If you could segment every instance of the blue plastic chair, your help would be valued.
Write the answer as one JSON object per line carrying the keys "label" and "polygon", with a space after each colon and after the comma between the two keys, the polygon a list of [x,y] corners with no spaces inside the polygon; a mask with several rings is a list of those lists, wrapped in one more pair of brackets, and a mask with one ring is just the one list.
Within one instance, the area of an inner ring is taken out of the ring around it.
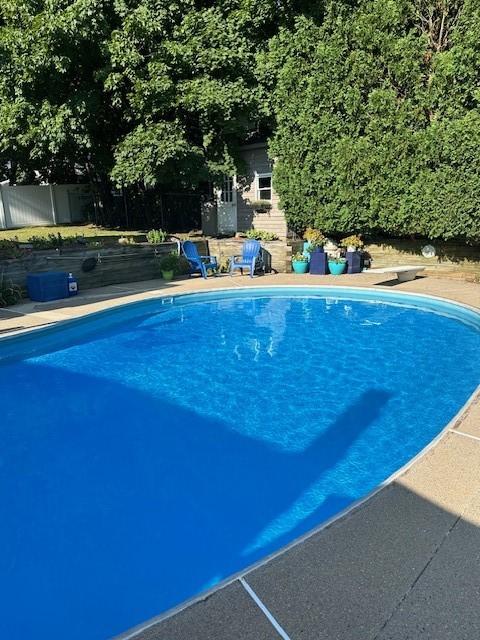
{"label": "blue plastic chair", "polygon": [[242,249],[242,256],[238,255],[232,256],[230,266],[230,275],[232,276],[235,269],[240,269],[242,276],[243,274],[243,269],[250,269],[250,277],[253,278],[257,261],[260,262],[259,256],[261,249],[261,245],[259,241],[255,240],[249,240],[244,243]]}
{"label": "blue plastic chair", "polygon": [[182,251],[189,264],[190,270],[190,276],[194,273],[200,273],[204,279],[207,279],[207,274],[208,270],[213,270],[215,273],[218,269],[218,265],[216,257],[212,256],[203,256],[199,255],[196,245],[190,241],[186,241],[182,243]]}

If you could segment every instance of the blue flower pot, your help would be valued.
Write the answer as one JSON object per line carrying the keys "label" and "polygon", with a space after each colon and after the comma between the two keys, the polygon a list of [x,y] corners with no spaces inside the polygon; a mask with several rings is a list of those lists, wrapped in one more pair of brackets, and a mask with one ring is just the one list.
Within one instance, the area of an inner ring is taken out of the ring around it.
{"label": "blue flower pot", "polygon": [[346,268],[346,262],[340,263],[339,263],[332,261],[328,261],[328,265],[330,273],[333,275],[339,275],[343,274]]}
{"label": "blue flower pot", "polygon": [[308,258],[309,262],[310,260],[310,249],[312,245],[312,243],[308,241],[304,241],[303,246],[303,250],[302,252],[304,256]]}
{"label": "blue flower pot", "polygon": [[309,263],[305,261],[292,261],[292,267],[294,272],[299,274],[303,274],[307,273],[308,269]]}
{"label": "blue flower pot", "polygon": [[328,273],[327,256],[324,252],[322,247],[321,251],[319,248],[311,253],[311,258],[309,264],[309,270],[310,274],[315,275],[325,275]]}

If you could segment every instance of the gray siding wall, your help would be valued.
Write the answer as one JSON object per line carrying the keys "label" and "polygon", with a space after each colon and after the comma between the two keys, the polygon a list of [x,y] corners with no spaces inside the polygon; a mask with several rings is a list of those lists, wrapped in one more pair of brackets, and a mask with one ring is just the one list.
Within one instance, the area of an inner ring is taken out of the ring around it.
{"label": "gray siding wall", "polygon": [[278,195],[272,190],[272,208],[264,213],[256,213],[247,202],[257,200],[257,182],[255,174],[272,173],[272,162],[267,155],[267,146],[263,143],[244,147],[242,155],[247,167],[247,176],[238,176],[237,209],[237,225],[238,231],[245,231],[253,227],[254,228],[273,232],[281,238],[285,237],[287,233],[287,224],[283,213],[279,206]]}
{"label": "gray siding wall", "polygon": [[85,206],[88,206],[90,200],[89,189],[85,185],[37,185],[15,186],[0,186],[0,228],[6,229],[33,226],[52,225],[56,223],[65,223],[78,222],[84,219]]}

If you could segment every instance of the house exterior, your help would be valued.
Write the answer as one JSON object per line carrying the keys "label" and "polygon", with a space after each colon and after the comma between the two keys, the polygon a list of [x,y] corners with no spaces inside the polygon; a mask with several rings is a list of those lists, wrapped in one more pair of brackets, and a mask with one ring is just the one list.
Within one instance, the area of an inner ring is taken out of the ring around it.
{"label": "house exterior", "polygon": [[[283,213],[279,206],[279,199],[272,186],[272,161],[268,156],[266,143],[257,143],[244,146],[241,151],[242,157],[246,166],[245,176],[226,176],[221,187],[214,190],[214,201],[205,205],[202,215],[202,229],[204,234],[209,236],[224,235],[233,235],[238,232],[243,232],[253,228],[274,233],[280,238],[285,238],[287,234],[287,224]],[[251,203],[259,200],[270,202],[270,207],[259,210],[255,210]]]}

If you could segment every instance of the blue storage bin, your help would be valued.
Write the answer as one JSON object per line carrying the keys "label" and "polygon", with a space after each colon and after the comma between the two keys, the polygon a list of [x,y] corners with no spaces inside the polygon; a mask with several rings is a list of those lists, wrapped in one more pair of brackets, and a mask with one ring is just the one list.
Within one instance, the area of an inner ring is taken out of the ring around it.
{"label": "blue storage bin", "polygon": [[28,294],[31,300],[41,302],[51,301],[68,297],[69,296],[68,287],[68,272],[43,272],[41,273],[29,273],[27,276],[27,288]]}

